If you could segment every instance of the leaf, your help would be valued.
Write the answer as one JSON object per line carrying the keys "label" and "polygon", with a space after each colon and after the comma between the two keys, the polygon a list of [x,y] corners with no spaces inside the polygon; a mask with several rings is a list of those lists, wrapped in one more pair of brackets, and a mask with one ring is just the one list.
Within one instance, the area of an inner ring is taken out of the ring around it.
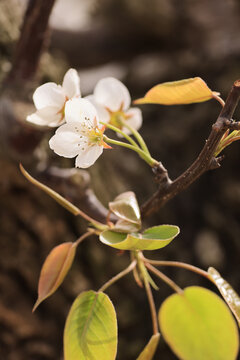
{"label": "leaf", "polygon": [[76,244],[71,242],[68,242],[61,244],[54,248],[47,257],[42,267],[39,280],[38,287],[38,298],[32,310],[35,311],[41,302],[51,295],[56,291],[63,281],[69,270],[73,262],[75,256],[76,250]]}
{"label": "leaf", "polygon": [[75,215],[79,215],[80,211],[77,207],[70,202],[64,198],[59,194],[47,186],[38,181],[29,174],[20,163],[20,169],[22,173],[26,178],[28,180],[33,184],[42,190],[46,193],[67,210]]}
{"label": "leaf", "polygon": [[239,344],[238,329],[230,311],[222,299],[209,290],[201,287],[193,286],[185,289],[183,294],[175,294],[167,298],[163,303],[159,312],[159,321],[162,334],[168,344],[177,356],[183,360],[235,360],[237,356]]}
{"label": "leaf", "polygon": [[113,360],[116,358],[117,348],[117,321],[114,307],[108,296],[101,292],[87,291],[79,295],[74,302],[68,315],[64,331],[64,360],[85,360],[89,359],[94,360]]}
{"label": "leaf", "polygon": [[221,294],[235,316],[237,321],[240,327],[240,298],[239,296],[227,281],[221,277],[217,270],[212,267],[208,268],[208,273],[215,284],[219,290]]}
{"label": "leaf", "polygon": [[109,208],[116,216],[125,221],[135,224],[140,228],[141,226],[141,218],[140,211],[136,197],[134,193],[134,192],[129,191],[121,194],[114,199],[114,201],[109,203]]}
{"label": "leaf", "polygon": [[120,219],[115,223],[113,230],[117,232],[128,233],[134,232],[138,232],[139,228],[140,228],[139,224],[133,223]]}
{"label": "leaf", "polygon": [[147,92],[144,97],[133,102],[139,104],[153,103],[157,104],[168,105],[172,105],[187,104],[203,102],[211,99],[220,94],[210,90],[206,83],[199,77],[195,77],[178,81],[162,83],[155,86]]}
{"label": "leaf", "polygon": [[158,332],[157,334],[153,335],[150,340],[141,353],[138,357],[137,360],[152,360],[154,355],[155,354],[158,343],[159,343],[160,335]]}
{"label": "leaf", "polygon": [[148,229],[143,232],[143,234],[137,233],[133,233],[129,234],[119,233],[109,230],[105,231],[100,234],[100,241],[109,246],[122,250],[152,250],[159,249],[167,245],[179,234],[180,230],[177,226],[171,225],[160,225]]}

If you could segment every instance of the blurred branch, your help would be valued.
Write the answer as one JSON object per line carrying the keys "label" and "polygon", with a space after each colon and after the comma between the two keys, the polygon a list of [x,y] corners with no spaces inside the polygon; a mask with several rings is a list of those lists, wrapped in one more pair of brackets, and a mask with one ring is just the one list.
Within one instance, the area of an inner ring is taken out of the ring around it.
{"label": "blurred branch", "polygon": [[55,0],[29,0],[28,6],[25,15],[20,37],[17,44],[13,61],[12,69],[7,79],[7,82],[12,82],[20,80],[32,80],[37,69],[41,54],[47,43],[48,35],[48,22]]}
{"label": "blurred branch", "polygon": [[214,155],[221,139],[227,129],[232,129],[239,128],[239,123],[232,120],[232,116],[239,101],[240,95],[240,80],[236,80],[229,94],[225,104],[221,111],[217,120],[212,126],[212,130],[202,150],[197,158],[191,166],[186,171],[173,181],[168,178],[167,171],[162,165],[161,162],[159,169],[155,169],[155,173],[158,170],[159,188],[147,202],[142,205],[141,210],[142,216],[146,217],[156,212],[171,199],[187,188],[194,182],[204,173],[209,170],[220,167],[220,162],[223,157],[215,158]]}
{"label": "blurred branch", "polygon": [[[37,176],[47,183],[47,185],[51,187],[77,206],[91,217],[100,222],[105,223],[109,210],[105,208],[96,196],[94,192],[91,188],[90,179],[89,173],[85,170],[73,168],[62,169],[57,167],[52,167],[40,172]],[[111,215],[111,221],[116,221],[115,215]]]}

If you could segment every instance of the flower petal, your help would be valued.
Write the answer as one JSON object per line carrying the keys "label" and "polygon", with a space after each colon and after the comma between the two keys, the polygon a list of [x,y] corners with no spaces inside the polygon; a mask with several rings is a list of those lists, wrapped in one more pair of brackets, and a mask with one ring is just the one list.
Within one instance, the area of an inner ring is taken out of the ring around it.
{"label": "flower petal", "polygon": [[38,110],[49,106],[54,106],[59,108],[59,110],[63,108],[65,100],[65,96],[62,87],[52,82],[50,82],[42,85],[36,89],[33,95],[33,101],[35,105],[35,106]]}
{"label": "flower petal", "polygon": [[110,120],[110,116],[109,112],[105,109],[105,107],[100,104],[96,102],[95,97],[92,95],[88,95],[90,96],[86,96],[85,99],[89,100],[95,108],[97,112],[99,119],[100,122],[108,123]]}
{"label": "flower petal", "polygon": [[[128,116],[132,116],[125,120],[127,124],[128,124],[133,128],[136,130],[137,130],[141,127],[142,123],[142,113],[140,109],[138,108],[130,108],[129,110],[124,113]],[[132,134],[131,133],[131,132],[128,128],[124,127],[123,127],[122,131],[123,131],[128,135]],[[118,133],[118,137],[122,138],[123,137],[122,135]]]}
{"label": "flower petal", "polygon": [[128,90],[124,84],[120,81],[112,77],[108,77],[100,80],[97,84],[94,90],[94,96],[96,101],[103,106],[108,108],[112,111],[118,111],[122,107],[123,111],[129,108],[131,101],[130,95]]}
{"label": "flower petal", "polygon": [[69,158],[75,157],[77,155],[81,152],[85,151],[88,147],[88,138],[79,134],[80,130],[79,123],[72,123],[70,124],[65,124],[58,128],[55,134],[49,141],[49,145],[52,150],[57,154],[64,157]]}
{"label": "flower petal", "polygon": [[87,168],[94,164],[95,162],[102,153],[103,151],[103,146],[97,145],[93,145],[90,147],[84,152],[78,155],[76,159],[75,166],[81,168]]}
{"label": "flower petal", "polygon": [[66,73],[64,77],[62,86],[64,90],[66,96],[70,99],[76,96],[81,96],[80,89],[80,79],[76,70],[71,68]]}
{"label": "flower petal", "polygon": [[141,127],[142,123],[142,111],[138,108],[130,108],[126,113],[127,116],[130,116],[126,121],[128,124],[136,130],[137,130]]}
{"label": "flower petal", "polygon": [[61,125],[64,121],[64,118],[62,118],[62,114],[60,113],[58,108],[53,106],[52,107],[48,106],[36,111],[36,112],[28,116],[26,120],[37,125],[53,127]]}
{"label": "flower petal", "polygon": [[69,123],[76,122],[89,123],[89,126],[93,127],[99,124],[98,119],[97,112],[94,106],[88,100],[80,98],[74,98],[68,101],[67,102],[65,108],[65,114],[66,122]]}

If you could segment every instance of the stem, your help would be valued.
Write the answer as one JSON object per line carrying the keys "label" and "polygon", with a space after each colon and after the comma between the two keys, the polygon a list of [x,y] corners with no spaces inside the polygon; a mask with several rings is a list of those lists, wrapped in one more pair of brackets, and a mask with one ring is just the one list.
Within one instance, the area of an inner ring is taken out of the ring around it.
{"label": "stem", "polygon": [[151,289],[147,275],[147,271],[145,267],[145,265],[139,255],[141,254],[137,255],[139,269],[140,269],[144,283],[147,296],[150,308],[151,316],[152,317],[153,333],[154,335],[158,333],[158,327],[157,314],[155,305]]}
{"label": "stem", "polygon": [[136,130],[125,121],[123,120],[121,120],[121,121],[124,126],[125,127],[131,131],[131,132],[135,137],[139,143],[143,151],[147,153],[149,156],[150,154],[150,153],[146,144],[144,140],[137,130]]}
{"label": "stem", "polygon": [[99,292],[103,292],[110,286],[123,277],[132,271],[135,267],[137,263],[137,262],[135,259],[128,267],[119,273],[104,284],[98,291]]}
{"label": "stem", "polygon": [[97,221],[92,218],[86,214],[85,213],[62,196],[53,190],[49,187],[43,184],[31,176],[24,168],[20,162],[19,166],[22,173],[25,177],[26,179],[49,195],[51,197],[62,206],[70,212],[76,216],[80,215],[81,216],[86,220],[91,223],[97,228],[101,230],[105,230],[109,227],[108,226]]}
{"label": "stem", "polygon": [[105,142],[113,144],[119,146],[125,147],[134,151],[138,153],[141,158],[145,161],[152,167],[156,166],[159,163],[149,155],[144,152],[143,150],[139,149],[139,147],[136,147],[127,143],[111,139],[106,136],[104,136],[103,139]]}
{"label": "stem", "polygon": [[91,230],[87,232],[77,239],[74,244],[76,245],[74,246],[78,246],[83,240],[92,235],[96,233],[95,232],[94,230]]}
{"label": "stem", "polygon": [[144,257],[143,256],[143,261],[150,264],[161,266],[169,266],[183,268],[190,271],[194,272],[209,279],[209,274],[205,271],[199,268],[192,265],[181,262],[175,261],[163,261],[151,260]]}
{"label": "stem", "polygon": [[125,133],[120,129],[110,124],[106,123],[100,122],[101,124],[110,129],[120,134],[128,140],[133,146],[138,147],[138,145],[130,136]]}
{"label": "stem", "polygon": [[164,274],[154,267],[148,263],[145,263],[146,268],[147,268],[153,273],[157,276],[167,284],[176,292],[179,294],[182,294],[183,292],[183,290],[172,280]]}
{"label": "stem", "polygon": [[222,108],[225,104],[224,100],[219,96],[215,94],[214,96],[213,94],[213,98],[217,100],[222,106]]}

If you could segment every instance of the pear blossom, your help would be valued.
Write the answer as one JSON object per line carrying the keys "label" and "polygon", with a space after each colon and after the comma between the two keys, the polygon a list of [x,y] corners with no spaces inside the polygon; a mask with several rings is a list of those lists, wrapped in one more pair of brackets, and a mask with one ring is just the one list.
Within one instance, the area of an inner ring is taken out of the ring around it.
{"label": "pear blossom", "polygon": [[115,78],[111,77],[107,77],[102,79],[97,83],[95,88],[93,94],[86,97],[97,109],[99,118],[101,122],[108,123],[123,130],[126,134],[130,134],[131,132],[129,129],[123,126],[121,120],[125,121],[133,128],[137,130],[141,127],[142,123],[142,114],[140,108],[134,108],[130,107],[131,99],[129,92],[126,86],[120,81]]}
{"label": "pear blossom", "polygon": [[57,129],[55,134],[49,141],[50,148],[58,155],[68,158],[76,157],[75,166],[81,168],[86,168],[94,164],[94,163],[102,153],[104,148],[112,148],[103,141],[105,127],[100,125],[99,122],[97,112],[95,108],[87,99],[75,98],[66,102],[65,111],[66,124],[64,124]]}
{"label": "pear blossom", "polygon": [[62,85],[58,85],[52,82],[45,83],[36,89],[33,95],[33,101],[37,111],[31,115],[27,116],[27,121],[35,124],[44,126],[55,127],[60,125],[65,122],[65,106],[67,101],[72,98],[81,96],[80,89],[80,80],[77,71],[74,69],[69,69],[64,76]]}

